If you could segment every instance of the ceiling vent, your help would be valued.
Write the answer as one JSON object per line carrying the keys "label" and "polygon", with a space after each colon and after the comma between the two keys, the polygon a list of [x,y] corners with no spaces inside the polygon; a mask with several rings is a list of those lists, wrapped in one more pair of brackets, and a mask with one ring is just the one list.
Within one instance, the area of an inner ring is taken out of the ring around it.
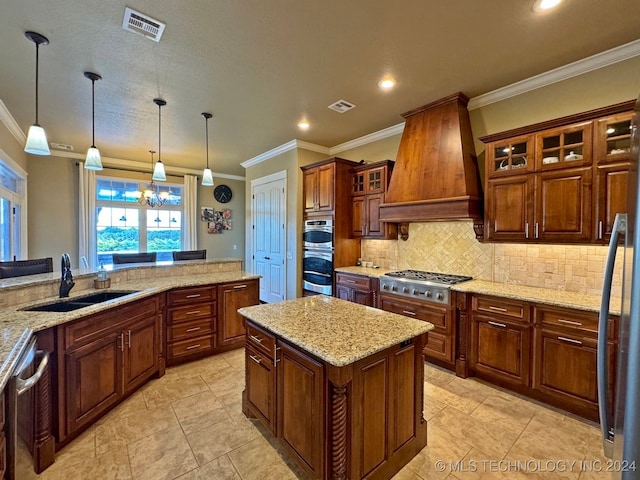
{"label": "ceiling vent", "polygon": [[159,42],[166,25],[165,24],[142,13],[126,7],[122,27],[125,30],[144,36],[157,42]]}
{"label": "ceiling vent", "polygon": [[73,151],[74,149],[75,148],[71,145],[63,144],[58,143],[50,142],[50,147],[56,149],[60,150]]}
{"label": "ceiling vent", "polygon": [[354,108],[355,108],[356,105],[349,102],[345,100],[342,99],[328,106],[328,108],[338,112],[343,113]]}

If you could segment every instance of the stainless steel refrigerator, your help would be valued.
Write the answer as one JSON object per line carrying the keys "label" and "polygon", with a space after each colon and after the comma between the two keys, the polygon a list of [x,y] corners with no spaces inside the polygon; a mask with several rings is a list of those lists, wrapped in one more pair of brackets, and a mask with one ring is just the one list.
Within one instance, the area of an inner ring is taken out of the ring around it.
{"label": "stainless steel refrigerator", "polygon": [[[630,145],[631,157],[628,189],[627,214],[617,214],[614,224],[604,276],[602,301],[599,323],[598,346],[598,394],[600,418],[605,456],[612,458],[610,466],[614,473],[614,478],[628,480],[640,478],[640,247],[640,225],[640,177],[637,170],[640,162],[638,143],[640,134],[638,127],[640,120],[640,97],[635,107],[635,114],[631,126],[632,132]],[[612,281],[617,252],[621,252],[617,262],[622,262],[623,276],[620,323],[619,328],[615,398],[611,401],[607,386],[609,381],[607,377],[607,331]]]}

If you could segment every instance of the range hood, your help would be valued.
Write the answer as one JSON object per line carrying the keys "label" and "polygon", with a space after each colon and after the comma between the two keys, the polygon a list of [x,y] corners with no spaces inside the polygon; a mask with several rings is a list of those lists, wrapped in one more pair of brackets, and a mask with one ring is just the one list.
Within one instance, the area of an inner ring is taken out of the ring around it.
{"label": "range hood", "polygon": [[467,219],[481,220],[483,215],[482,187],[477,164],[468,111],[466,107],[469,99],[461,92],[402,114],[406,121],[396,161],[384,203],[380,205],[380,221],[401,223]]}

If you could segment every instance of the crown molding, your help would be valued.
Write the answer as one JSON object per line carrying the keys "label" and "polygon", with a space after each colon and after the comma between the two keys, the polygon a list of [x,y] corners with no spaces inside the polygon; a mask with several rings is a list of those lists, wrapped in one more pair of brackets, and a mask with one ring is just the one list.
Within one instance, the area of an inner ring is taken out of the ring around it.
{"label": "crown molding", "polygon": [[0,121],[2,121],[10,132],[18,142],[19,144],[24,145],[26,141],[26,135],[20,127],[2,100],[0,100]]}
{"label": "crown molding", "polygon": [[494,103],[543,87],[614,64],[640,55],[640,39],[591,56],[529,78],[475,97],[468,102],[468,110],[473,110]]}
{"label": "crown molding", "polygon": [[332,155],[377,141],[387,138],[394,135],[400,134],[403,132],[405,123],[403,122],[383,129],[332,147],[329,150],[330,155]]}
{"label": "crown molding", "polygon": [[[153,173],[149,170],[149,163],[121,159],[110,157],[102,157],[103,168],[113,168],[134,169],[143,172]],[[191,175],[200,176],[203,170],[198,170],[187,168],[171,166],[165,163],[165,170],[168,175],[174,174],[185,175]],[[85,154],[75,152],[71,152],[59,150],[51,150],[51,156],[56,157],[69,158],[76,159],[81,161],[85,161]],[[246,181],[244,176],[233,175],[213,172],[213,177],[231,179],[233,180]]]}
{"label": "crown molding", "polygon": [[299,148],[325,154],[330,155],[330,149],[321,145],[295,139],[288,142],[263,153],[241,163],[241,167],[247,168],[268,160],[291,150]]}

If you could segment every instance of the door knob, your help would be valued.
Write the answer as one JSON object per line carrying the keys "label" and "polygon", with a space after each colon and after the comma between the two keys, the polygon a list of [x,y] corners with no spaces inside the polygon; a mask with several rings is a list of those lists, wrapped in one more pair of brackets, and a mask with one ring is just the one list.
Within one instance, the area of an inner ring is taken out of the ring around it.
{"label": "door knob", "polygon": [[263,259],[270,260],[270,257],[266,256],[262,258],[265,258]]}

